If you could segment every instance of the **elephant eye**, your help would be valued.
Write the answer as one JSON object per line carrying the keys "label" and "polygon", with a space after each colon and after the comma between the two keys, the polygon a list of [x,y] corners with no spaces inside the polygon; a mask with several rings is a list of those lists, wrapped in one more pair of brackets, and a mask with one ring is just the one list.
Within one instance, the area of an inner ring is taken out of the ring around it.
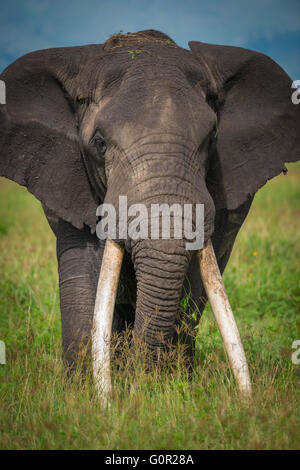
{"label": "elephant eye", "polygon": [[102,156],[106,153],[107,147],[106,143],[103,137],[99,131],[96,131],[96,132],[94,136],[93,141],[99,155]]}

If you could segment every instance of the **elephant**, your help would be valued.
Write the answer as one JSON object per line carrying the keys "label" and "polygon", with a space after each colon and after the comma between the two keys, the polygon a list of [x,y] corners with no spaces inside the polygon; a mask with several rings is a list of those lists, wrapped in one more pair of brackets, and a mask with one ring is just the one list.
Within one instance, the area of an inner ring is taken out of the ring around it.
{"label": "elephant", "polygon": [[[16,60],[3,71],[1,79],[6,85],[6,104],[0,105],[0,174],[24,186],[41,201],[46,217],[56,237],[59,279],[63,356],[66,367],[73,368],[79,351],[93,336],[93,321],[102,317],[102,353],[98,373],[104,375],[108,373],[103,357],[110,353],[105,348],[112,332],[120,332],[130,324],[133,328],[133,338],[139,339],[156,358],[165,346],[178,340],[177,327],[183,320],[178,307],[184,291],[189,290],[193,301],[189,308],[197,312],[196,319],[189,314],[191,324],[196,325],[209,296],[209,286],[221,285],[221,276],[229,259],[237,235],[249,211],[255,194],[269,179],[286,172],[285,162],[296,162],[299,157],[299,109],[291,100],[291,79],[279,65],[266,55],[244,48],[191,41],[188,50],[179,46],[167,35],[155,29],[135,32],[114,34],[103,44],[56,48],[32,52]],[[153,204],[204,204],[203,225],[203,250],[186,250],[184,238],[139,238],[128,236],[104,240],[97,236],[98,217],[96,209],[104,203],[117,208],[119,195],[126,196],[129,205],[142,204],[148,209]],[[193,357],[193,341],[186,335],[187,352]],[[227,300],[224,289],[216,303]],[[109,309],[108,319],[103,319],[102,309]],[[210,262],[214,255],[216,261],[213,269]],[[206,262],[201,261],[206,252]]]}

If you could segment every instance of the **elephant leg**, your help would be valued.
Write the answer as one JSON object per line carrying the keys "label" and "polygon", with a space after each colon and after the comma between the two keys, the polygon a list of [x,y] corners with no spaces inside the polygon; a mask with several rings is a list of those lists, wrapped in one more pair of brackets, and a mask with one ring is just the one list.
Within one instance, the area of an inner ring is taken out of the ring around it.
{"label": "elephant leg", "polygon": [[59,279],[60,301],[61,314],[63,359],[65,363],[69,368],[73,369],[78,361],[78,355],[88,352],[90,336],[92,325],[97,283],[101,266],[103,251],[103,244],[94,236],[90,234],[89,229],[79,230],[75,228],[70,224],[60,219],[58,224],[57,235],[57,252]]}
{"label": "elephant leg", "polygon": [[[99,240],[95,235],[91,235],[89,229],[79,230],[75,228],[70,224],[60,219],[57,230],[57,253],[59,277],[60,300],[61,314],[63,359],[68,368],[73,369],[78,361],[90,356],[90,340],[97,285],[101,266],[104,248],[104,242]],[[121,305],[116,304],[114,313],[113,332],[121,332],[133,319],[134,311],[132,306],[125,303]],[[123,285],[121,290],[127,289]]]}
{"label": "elephant leg", "polygon": [[[220,272],[223,273],[229,259],[238,233],[250,209],[253,199],[253,197],[238,208],[230,211],[225,209],[216,212],[215,221],[215,229],[212,238],[212,242],[218,263]],[[194,332],[195,327],[199,322],[207,301],[207,297],[200,275],[198,262],[195,254],[192,258],[189,267],[184,285],[183,296],[189,293],[189,302],[184,317],[184,326],[181,341],[187,345],[187,353],[192,359],[195,349],[195,336]]]}

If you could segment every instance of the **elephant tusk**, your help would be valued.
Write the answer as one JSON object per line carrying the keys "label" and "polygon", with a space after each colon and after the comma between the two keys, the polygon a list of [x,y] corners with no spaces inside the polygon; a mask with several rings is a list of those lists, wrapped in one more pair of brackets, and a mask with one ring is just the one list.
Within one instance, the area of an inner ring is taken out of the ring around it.
{"label": "elephant tusk", "polygon": [[105,404],[107,403],[111,394],[110,353],[110,344],[112,329],[112,324],[115,302],[117,291],[121,267],[125,249],[110,239],[107,239],[105,246],[98,283],[95,303],[93,324],[92,337],[92,347],[93,375],[96,389],[102,398]]}
{"label": "elephant tusk", "polygon": [[247,398],[251,398],[251,385],[249,372],[244,350],[239,333],[227,295],[225,289],[220,271],[217,262],[212,244],[209,239],[203,249],[198,251],[197,255],[199,263],[201,277],[209,300],[219,328],[229,360],[232,369],[240,391],[243,396]]}

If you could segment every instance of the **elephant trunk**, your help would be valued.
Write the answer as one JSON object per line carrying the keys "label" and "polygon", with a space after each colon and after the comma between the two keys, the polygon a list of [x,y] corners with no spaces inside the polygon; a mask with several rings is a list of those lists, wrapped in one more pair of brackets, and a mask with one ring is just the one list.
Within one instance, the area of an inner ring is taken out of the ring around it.
{"label": "elephant trunk", "polygon": [[175,333],[175,322],[181,295],[183,283],[190,259],[190,252],[184,248],[184,244],[182,240],[143,240],[136,244],[132,251],[137,281],[137,295],[136,310],[134,330],[134,338],[145,343],[146,347],[156,355],[159,349],[171,341]]}

